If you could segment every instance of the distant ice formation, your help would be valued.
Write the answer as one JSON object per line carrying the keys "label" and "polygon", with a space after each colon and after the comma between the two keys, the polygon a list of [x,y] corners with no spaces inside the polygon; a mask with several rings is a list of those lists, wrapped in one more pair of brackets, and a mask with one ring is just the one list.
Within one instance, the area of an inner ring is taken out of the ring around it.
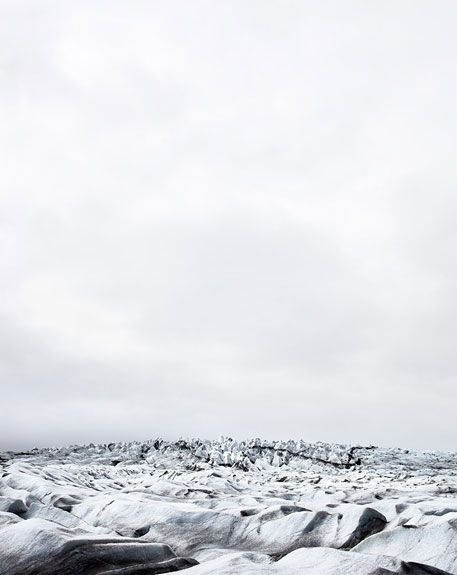
{"label": "distant ice formation", "polygon": [[149,575],[186,570],[187,575],[322,575],[457,574],[457,454],[301,442],[237,441],[223,437],[217,441],[192,440],[132,442],[33,450],[25,453],[0,452],[0,575]]}

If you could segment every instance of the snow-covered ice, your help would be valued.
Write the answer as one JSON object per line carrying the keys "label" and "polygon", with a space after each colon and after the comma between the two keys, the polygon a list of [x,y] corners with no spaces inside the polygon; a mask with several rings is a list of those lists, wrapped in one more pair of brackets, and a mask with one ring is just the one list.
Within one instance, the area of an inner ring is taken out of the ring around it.
{"label": "snow-covered ice", "polygon": [[457,573],[457,454],[302,442],[237,441],[225,437],[217,441],[192,440],[119,443],[34,450],[26,453],[0,452],[0,575],[148,575],[186,570],[188,575],[285,574],[322,575],[356,574],[364,575]]}

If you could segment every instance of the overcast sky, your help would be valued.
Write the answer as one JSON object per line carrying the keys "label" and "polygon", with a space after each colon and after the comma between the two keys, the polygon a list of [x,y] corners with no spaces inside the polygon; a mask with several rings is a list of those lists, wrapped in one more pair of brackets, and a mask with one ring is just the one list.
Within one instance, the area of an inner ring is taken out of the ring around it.
{"label": "overcast sky", "polygon": [[7,449],[81,442],[187,436],[254,436],[455,449],[457,385],[457,7],[455,0],[231,1],[0,0],[0,446]]}

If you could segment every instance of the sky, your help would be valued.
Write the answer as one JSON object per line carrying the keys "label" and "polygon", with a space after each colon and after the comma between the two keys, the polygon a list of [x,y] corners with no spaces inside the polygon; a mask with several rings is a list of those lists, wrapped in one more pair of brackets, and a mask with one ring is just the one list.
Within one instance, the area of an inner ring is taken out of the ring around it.
{"label": "sky", "polygon": [[455,0],[332,0],[129,0],[0,0],[0,449],[21,449],[39,446],[183,436],[284,438],[455,450],[457,385],[457,37]]}

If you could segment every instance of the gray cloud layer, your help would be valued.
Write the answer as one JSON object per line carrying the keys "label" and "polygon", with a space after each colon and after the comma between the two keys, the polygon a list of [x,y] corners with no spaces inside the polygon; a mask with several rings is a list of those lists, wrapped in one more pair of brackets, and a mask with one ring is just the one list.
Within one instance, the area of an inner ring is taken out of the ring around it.
{"label": "gray cloud layer", "polygon": [[30,1],[0,1],[0,325],[1,445],[6,448],[73,442],[185,435],[253,435],[454,448],[457,360],[456,247],[457,43],[455,2],[276,1]]}

